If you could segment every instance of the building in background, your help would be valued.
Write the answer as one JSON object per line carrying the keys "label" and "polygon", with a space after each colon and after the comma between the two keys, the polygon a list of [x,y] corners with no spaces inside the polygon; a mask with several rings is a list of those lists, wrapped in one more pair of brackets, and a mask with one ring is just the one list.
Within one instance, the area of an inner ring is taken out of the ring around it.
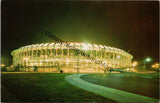
{"label": "building in background", "polygon": [[70,42],[69,46],[65,43],[47,43],[35,44],[22,47],[11,52],[11,54],[13,57],[13,67],[19,67],[21,71],[33,71],[34,67],[38,67],[38,72],[58,72],[61,70],[68,73],[77,72],[77,65],[79,69],[79,72],[88,72],[86,73],[93,72],[103,72],[103,67],[95,63],[78,53],[74,52],[73,47],[72,49],[73,46],[78,49],[84,52],[97,60],[100,60],[106,63],[109,67],[114,68],[121,68],[130,67],[133,65],[131,64],[133,56],[125,51],[120,49],[108,46],[102,45],[92,44],[78,43]]}

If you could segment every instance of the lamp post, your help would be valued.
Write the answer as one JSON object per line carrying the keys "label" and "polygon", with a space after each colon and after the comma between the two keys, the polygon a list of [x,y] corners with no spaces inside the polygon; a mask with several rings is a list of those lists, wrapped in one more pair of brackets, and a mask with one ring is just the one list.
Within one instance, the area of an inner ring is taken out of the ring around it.
{"label": "lamp post", "polygon": [[145,66],[146,62],[150,62],[151,60],[151,58],[146,58],[144,61],[144,68],[146,71],[147,73],[146,67]]}

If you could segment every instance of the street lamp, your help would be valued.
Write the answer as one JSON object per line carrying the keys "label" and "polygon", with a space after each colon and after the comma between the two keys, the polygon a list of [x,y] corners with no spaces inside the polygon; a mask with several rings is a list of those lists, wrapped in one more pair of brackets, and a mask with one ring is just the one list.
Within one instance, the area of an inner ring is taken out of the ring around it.
{"label": "street lamp", "polygon": [[146,62],[152,61],[151,60],[151,58],[146,58]]}
{"label": "street lamp", "polygon": [[149,57],[145,59],[144,62],[144,70],[146,67],[145,66],[146,62],[150,62],[151,61],[151,57],[150,59]]}

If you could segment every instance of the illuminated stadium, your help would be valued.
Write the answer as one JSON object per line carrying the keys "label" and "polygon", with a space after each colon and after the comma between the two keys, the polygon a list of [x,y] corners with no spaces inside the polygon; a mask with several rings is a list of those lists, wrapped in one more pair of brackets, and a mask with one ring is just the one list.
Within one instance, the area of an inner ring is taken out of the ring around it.
{"label": "illuminated stadium", "polygon": [[19,66],[20,71],[25,71],[29,72],[33,71],[34,67],[38,67],[37,71],[40,72],[58,72],[63,69],[63,72],[68,73],[77,72],[77,67],[79,71],[80,72],[85,72],[89,73],[92,72],[99,73],[104,71],[103,66],[99,65],[82,55],[78,53],[73,50],[73,47],[80,50],[89,55],[97,60],[101,60],[102,61],[107,65],[112,68],[121,68],[130,67],[133,56],[125,51],[120,49],[108,46],[103,45],[91,44],[79,43],[69,42],[69,46],[64,43],[47,43],[35,44],[22,47],[11,52],[11,53],[13,57],[13,66],[15,67]]}

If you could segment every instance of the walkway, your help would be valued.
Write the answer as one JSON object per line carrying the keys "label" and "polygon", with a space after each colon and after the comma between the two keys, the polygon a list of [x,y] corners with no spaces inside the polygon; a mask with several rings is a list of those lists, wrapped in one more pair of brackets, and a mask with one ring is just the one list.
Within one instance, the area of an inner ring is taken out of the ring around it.
{"label": "walkway", "polygon": [[114,100],[118,102],[157,102],[160,100],[152,98],[136,94],[131,93],[124,91],[119,90],[107,87],[102,86],[87,82],[79,78],[80,76],[85,75],[83,74],[79,74],[79,76],[78,78],[77,74],[73,74],[73,75],[66,76],[65,79],[66,80],[73,85],[77,86],[78,87],[94,93],[97,94],[98,94],[104,97]]}

